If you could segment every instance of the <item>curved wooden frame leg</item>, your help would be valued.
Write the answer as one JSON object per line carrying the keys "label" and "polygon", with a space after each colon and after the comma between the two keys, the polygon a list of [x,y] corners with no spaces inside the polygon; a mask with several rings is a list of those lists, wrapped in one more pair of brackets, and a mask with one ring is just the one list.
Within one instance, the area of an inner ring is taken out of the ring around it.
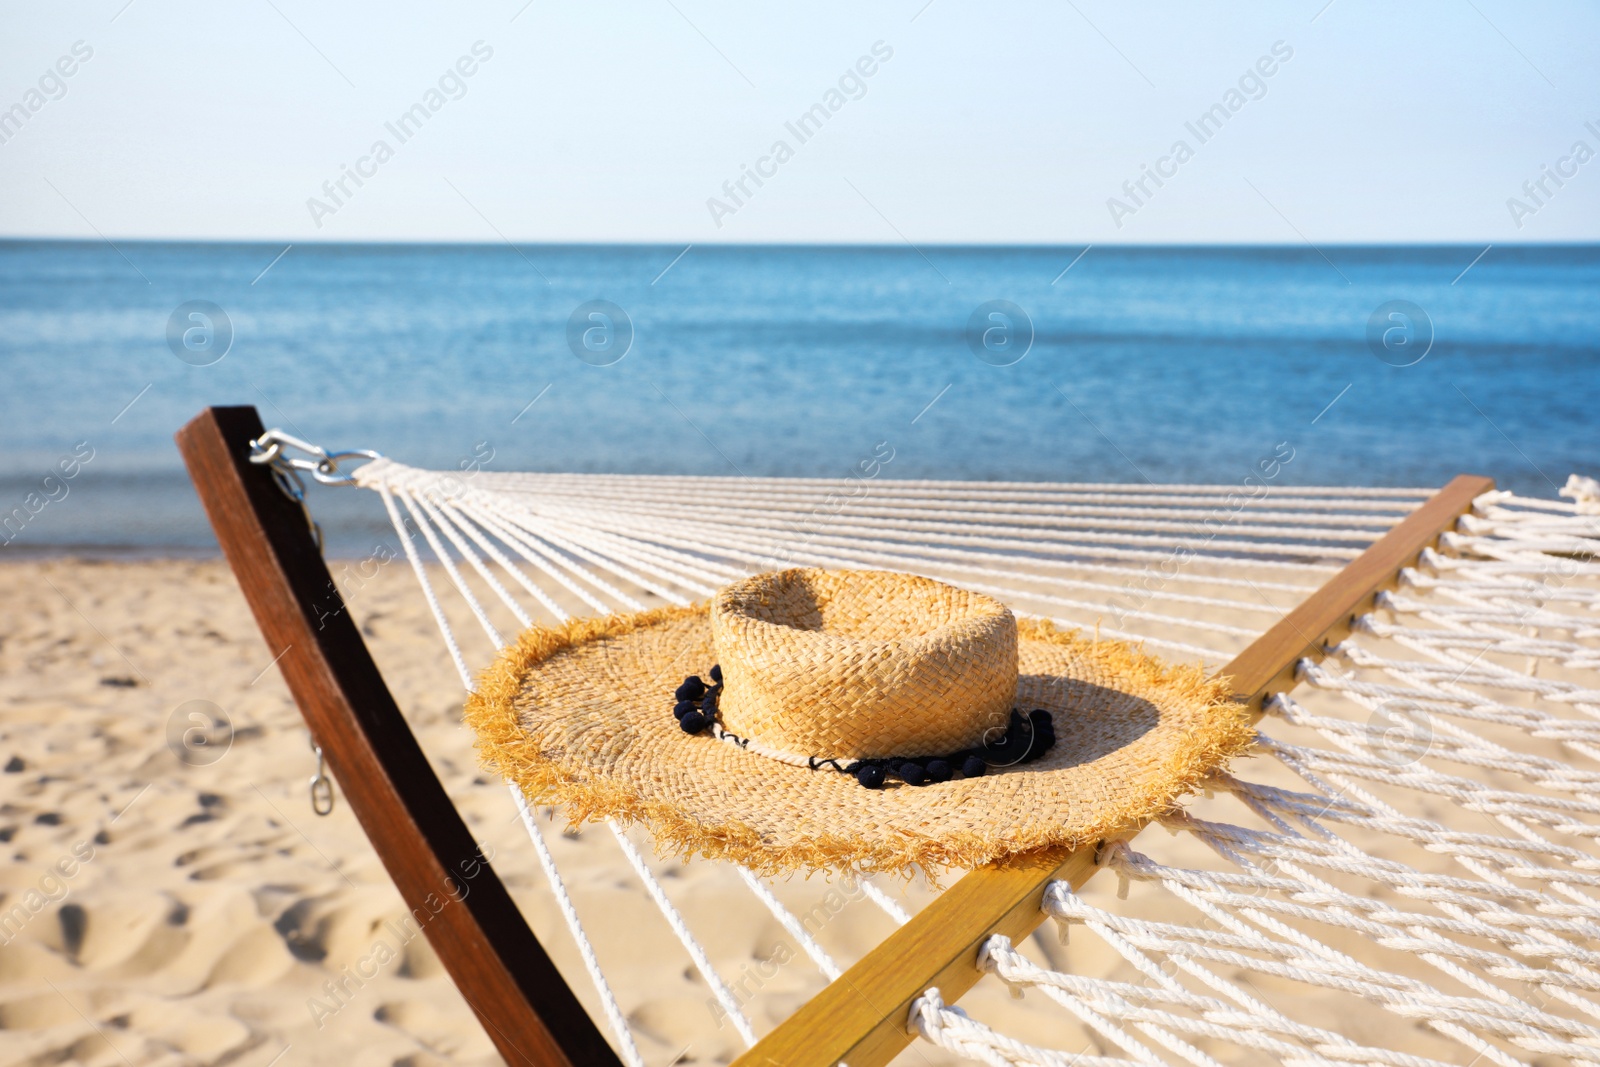
{"label": "curved wooden frame leg", "polygon": [[283,652],[277,663],[315,739],[323,749],[345,797],[433,949],[507,1063],[555,1067],[620,1067],[619,1059],[562,978],[487,861],[433,771],[384,682],[344,604],[300,511],[277,487],[268,469],[249,463],[249,442],[265,430],[254,407],[205,409],[175,437],[219,541],[272,653]]}

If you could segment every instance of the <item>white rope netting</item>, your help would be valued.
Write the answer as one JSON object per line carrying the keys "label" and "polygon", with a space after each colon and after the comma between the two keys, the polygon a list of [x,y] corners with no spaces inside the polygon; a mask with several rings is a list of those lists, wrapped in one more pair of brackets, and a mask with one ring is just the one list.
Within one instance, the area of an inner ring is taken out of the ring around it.
{"label": "white rope netting", "polygon": [[[1259,738],[1260,759],[1211,782],[1216,797],[1163,819],[1177,839],[1109,845],[1101,862],[1138,891],[1125,904],[1101,905],[1057,882],[1046,895],[1045,910],[1062,929],[1086,928],[1123,962],[1115,976],[1072,974],[1035,964],[998,937],[986,946],[981,965],[1017,989],[1036,990],[1066,1007],[1096,1049],[1138,1063],[1284,1062],[1313,1064],[1600,1063],[1600,690],[1594,638],[1600,635],[1599,520],[1579,506],[1493,493],[1429,554],[1322,664],[1301,663],[1299,688],[1272,700]],[[913,1024],[927,1039],[983,1063],[1046,1064],[1044,1050],[976,1036],[967,1022],[940,1019],[931,1001],[920,1003]],[[1388,1029],[1372,1022],[1374,1009],[1397,1017]]]}
{"label": "white rope netting", "polygon": [[[1072,974],[1045,966],[996,937],[980,962],[1015,990],[1035,991],[1061,1004],[1068,1037],[1055,1050],[1009,1037],[926,994],[907,1023],[927,1040],[963,1057],[990,1064],[1290,1062],[1312,1064],[1519,1063],[1531,1054],[1600,1063],[1600,895],[1600,763],[1600,563],[1600,525],[1588,505],[1488,494],[1322,664],[1303,663],[1300,688],[1274,700],[1247,777],[1218,777],[1213,798],[1163,820],[1190,849],[1171,863],[1123,844],[1106,848],[1101,861],[1152,903],[1147,914],[1101,906],[1057,883],[1045,899],[1060,928],[1087,927],[1120,961],[1108,975]],[[356,483],[379,492],[464,683],[518,628],[580,614],[688,603],[743,575],[788,565],[895,568],[998,595],[1020,613],[1143,643],[1171,657],[1221,665],[1429,496],[1428,490],[1088,485],[430,472],[379,459],[355,471]],[[613,827],[618,844],[746,1046],[757,1038],[749,1015],[629,837]],[[625,1063],[644,1061],[530,811],[515,797]],[[842,965],[762,879],[729,866],[828,981]],[[1351,1012],[1388,1013],[1427,1033],[1424,1040],[1358,1040],[1327,998],[1338,996]],[[451,589],[488,644],[463,650],[439,591]],[[901,901],[867,879],[847,887],[901,924],[911,918]],[[1385,969],[1372,952],[1404,954],[1408,966]],[[1376,834],[1404,846],[1391,852],[1366,846]],[[1262,995],[1262,983],[1315,993]]]}
{"label": "white rope netting", "polygon": [[463,565],[525,626],[533,604],[558,620],[575,611],[641,610],[648,603],[686,604],[746,574],[788,566],[877,567],[924,574],[1000,597],[1021,614],[1048,618],[1191,658],[1223,662],[1430,495],[1428,490],[1289,488],[1268,492],[1259,486],[1160,486],[535,474],[478,471],[468,476],[422,470],[380,458],[354,472],[355,483],[380,491],[411,553],[417,532],[460,590]]}

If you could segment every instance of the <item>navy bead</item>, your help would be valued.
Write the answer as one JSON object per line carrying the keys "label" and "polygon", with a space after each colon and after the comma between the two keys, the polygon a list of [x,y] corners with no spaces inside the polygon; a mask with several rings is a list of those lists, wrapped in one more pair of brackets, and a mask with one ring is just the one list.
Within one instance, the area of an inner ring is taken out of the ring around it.
{"label": "navy bead", "polygon": [[1029,713],[1029,723],[1032,729],[1031,743],[1027,758],[1031,760],[1040,758],[1052,748],[1055,742],[1055,736],[1053,720],[1049,713],[1039,708]]}
{"label": "navy bead", "polygon": [[930,782],[939,783],[950,780],[952,773],[949,763],[942,759],[936,759],[928,762],[925,768],[927,776]]}
{"label": "navy bead", "polygon": [[723,677],[720,665],[713,665],[709,673],[714,683],[721,685]]}
{"label": "navy bead", "polygon": [[682,685],[677,688],[674,695],[677,700],[688,700],[692,701],[701,699],[707,690],[703,681],[697,676],[690,676],[685,679]]}
{"label": "navy bead", "polygon": [[982,755],[986,762],[995,766],[1009,766],[1022,762],[1027,759],[1033,740],[1032,732],[1020,717],[1013,711],[1010,725],[1004,737],[1000,741],[985,746]]}
{"label": "navy bead", "polygon": [[869,764],[861,764],[856,771],[856,777],[859,784],[870,789],[879,789],[883,787],[885,779],[885,771],[881,765]]}
{"label": "navy bead", "polygon": [[695,706],[691,701],[684,700],[677,703],[673,709],[674,717],[680,720],[688,713],[696,710]]}
{"label": "navy bead", "polygon": [[961,771],[964,777],[971,778],[981,776],[987,772],[987,765],[981,757],[972,754],[964,760],[961,767]]}
{"label": "navy bead", "polygon": [[900,764],[896,770],[899,777],[909,785],[918,786],[925,784],[927,780],[926,772],[921,764],[913,761],[907,761]]}
{"label": "navy bead", "polygon": [[706,728],[711,721],[699,711],[692,710],[679,719],[680,726],[687,734],[697,734]]}

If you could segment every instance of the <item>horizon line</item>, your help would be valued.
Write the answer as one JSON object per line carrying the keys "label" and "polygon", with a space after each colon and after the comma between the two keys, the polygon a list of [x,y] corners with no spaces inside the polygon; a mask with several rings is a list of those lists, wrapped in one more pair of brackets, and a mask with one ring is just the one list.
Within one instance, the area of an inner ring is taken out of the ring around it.
{"label": "horizon line", "polygon": [[973,249],[1052,250],[1097,248],[1109,251],[1144,250],[1259,250],[1316,252],[1320,248],[1355,250],[1370,249],[1445,249],[1491,247],[1507,249],[1567,249],[1600,248],[1600,238],[1584,239],[1500,242],[1462,239],[1395,242],[1329,241],[1312,246],[1300,241],[1271,242],[1249,241],[1178,242],[1014,242],[928,241],[912,246],[903,242],[807,241],[726,241],[698,242],[678,240],[525,240],[521,241],[396,238],[367,238],[346,240],[269,238],[265,237],[104,237],[0,235],[0,245],[43,244],[104,244],[250,246],[342,247],[539,248],[677,248],[686,245],[705,250],[795,249],[812,250],[863,250],[916,252],[920,249],[960,250]]}

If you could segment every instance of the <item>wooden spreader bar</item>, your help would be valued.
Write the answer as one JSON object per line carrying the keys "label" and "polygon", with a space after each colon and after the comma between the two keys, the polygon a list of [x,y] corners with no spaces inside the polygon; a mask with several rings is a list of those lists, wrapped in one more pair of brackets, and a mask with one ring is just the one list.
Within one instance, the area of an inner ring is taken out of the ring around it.
{"label": "wooden spreader bar", "polygon": [[[732,1067],[831,1067],[842,1062],[852,1067],[879,1067],[893,1059],[912,1039],[906,1028],[911,1002],[930,987],[938,987],[946,1003],[953,1003],[982,977],[975,962],[981,945],[995,933],[1019,942],[1043,922],[1042,897],[1050,881],[1066,881],[1076,890],[1095,872],[1094,849],[1082,848],[1071,852],[1020,857],[968,873],[738,1059]],[[1293,686],[1295,665],[1302,658],[1321,658],[1325,646],[1346,637],[1355,618],[1371,609],[1378,593],[1395,585],[1401,568],[1409,566],[1468,510],[1476,497],[1495,488],[1492,479],[1460,474],[1233,659],[1222,671],[1231,678],[1239,698],[1259,718],[1266,699]]]}

